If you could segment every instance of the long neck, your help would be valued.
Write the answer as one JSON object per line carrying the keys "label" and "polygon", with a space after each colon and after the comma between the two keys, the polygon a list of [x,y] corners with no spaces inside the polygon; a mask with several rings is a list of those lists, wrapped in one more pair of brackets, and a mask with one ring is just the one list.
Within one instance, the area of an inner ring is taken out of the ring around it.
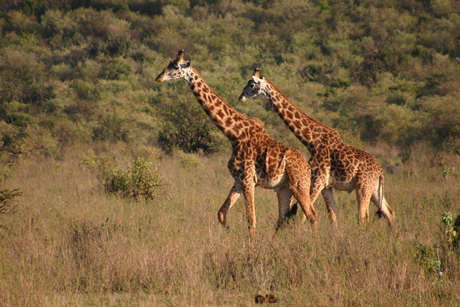
{"label": "long neck", "polygon": [[233,142],[241,138],[241,135],[251,133],[255,129],[258,131],[265,131],[263,123],[256,119],[238,112],[223,100],[204,80],[194,67],[190,67],[190,71],[185,79],[189,85],[196,98],[206,113],[212,121],[224,134],[231,142]]}
{"label": "long neck", "polygon": [[264,77],[267,86],[263,89],[265,95],[273,105],[276,111],[280,117],[301,142],[308,148],[310,152],[314,152],[324,141],[326,139],[330,140],[331,137],[337,141],[341,141],[340,137],[336,131],[312,118],[302,111],[288,100],[286,96],[276,87],[274,83]]}

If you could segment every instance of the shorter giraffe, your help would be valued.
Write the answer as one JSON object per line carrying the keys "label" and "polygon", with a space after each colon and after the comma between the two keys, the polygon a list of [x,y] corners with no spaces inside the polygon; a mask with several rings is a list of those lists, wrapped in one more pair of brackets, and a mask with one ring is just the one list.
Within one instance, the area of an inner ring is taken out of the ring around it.
{"label": "shorter giraffe", "polygon": [[378,215],[386,218],[391,227],[395,216],[393,209],[388,204],[383,195],[384,181],[383,170],[375,158],[370,154],[355,148],[342,141],[338,133],[329,127],[317,121],[306,114],[288,100],[286,96],[268,79],[260,76],[260,71],[256,69],[252,78],[248,83],[239,98],[239,102],[258,95],[264,96],[271,102],[279,116],[302,143],[307,147],[311,154],[309,162],[312,170],[311,199],[313,204],[320,193],[322,193],[332,221],[336,222],[335,207],[332,188],[350,192],[355,190],[358,202],[359,222],[362,223],[369,218],[369,203],[371,199],[378,208]]}
{"label": "shorter giraffe", "polygon": [[226,214],[242,193],[245,200],[247,217],[249,226],[249,238],[255,235],[256,222],[254,200],[254,190],[257,185],[267,189],[274,189],[277,194],[279,209],[278,227],[282,225],[290,210],[290,201],[292,196],[297,199],[305,215],[310,221],[313,227],[317,226],[316,213],[310,200],[310,193],[311,171],[308,163],[300,151],[289,147],[276,141],[268,135],[261,121],[236,111],[219,96],[214,90],[209,87],[196,69],[187,61],[183,59],[184,51],[180,50],[177,56],[157,77],[156,81],[160,82],[178,79],[183,79],[187,82],[195,97],[211,120],[224,134],[230,141],[232,148],[232,154],[228,164],[228,168],[235,181],[227,198],[218,212],[218,220],[226,228]]}

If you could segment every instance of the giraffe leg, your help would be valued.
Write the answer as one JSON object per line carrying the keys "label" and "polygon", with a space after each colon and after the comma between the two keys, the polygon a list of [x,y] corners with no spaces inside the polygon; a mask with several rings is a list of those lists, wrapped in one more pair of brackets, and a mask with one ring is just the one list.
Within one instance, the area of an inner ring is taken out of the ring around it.
{"label": "giraffe leg", "polygon": [[369,206],[371,198],[372,192],[372,191],[369,187],[363,186],[357,186],[356,189],[356,194],[358,202],[358,220],[361,225],[368,221],[369,217]]}
{"label": "giraffe leg", "polygon": [[278,203],[279,215],[277,225],[277,229],[281,227],[288,218],[291,211],[290,205],[292,196],[294,195],[292,193],[287,186],[282,188],[280,188],[277,192]]}
{"label": "giraffe leg", "polygon": [[321,176],[322,177],[317,176],[313,176],[312,179],[312,181],[310,193],[310,199],[312,203],[314,203],[318,197],[320,193],[321,193],[325,186],[324,182],[324,178]]}
{"label": "giraffe leg", "polygon": [[308,191],[309,183],[307,179],[301,180],[296,180],[292,176],[292,174],[289,174],[290,180],[288,184],[288,187],[290,191],[297,200],[301,207],[304,214],[309,220],[313,228],[316,229],[317,221],[317,215],[315,210],[310,200],[310,196]]}
{"label": "giraffe leg", "polygon": [[333,196],[333,192],[332,188],[326,188],[322,190],[322,192],[323,198],[326,204],[326,206],[328,210],[330,218],[333,224],[336,225],[337,223],[336,211],[334,198]]}
{"label": "giraffe leg", "polygon": [[255,233],[256,223],[255,209],[254,200],[254,185],[246,185],[244,189],[244,193],[243,194],[245,199],[246,207],[246,211],[248,223],[249,231],[249,236],[250,238],[254,237]]}
{"label": "giraffe leg", "polygon": [[240,196],[242,192],[241,188],[235,182],[235,184],[232,188],[228,196],[218,212],[218,219],[221,224],[224,228],[227,228],[226,217],[228,211],[234,204]]}
{"label": "giraffe leg", "polygon": [[[317,215],[310,197],[311,172],[305,172],[305,170],[309,170],[308,164],[302,165],[304,164],[298,161],[303,161],[303,158],[300,153],[293,153],[292,160],[288,159],[288,163],[286,165],[286,170],[288,177],[288,187],[292,194],[297,200],[300,205],[305,216],[309,219],[311,224],[314,229],[316,229],[317,221]],[[294,161],[297,163],[289,163],[289,161]]]}
{"label": "giraffe leg", "polygon": [[330,160],[327,153],[318,153],[318,155],[323,157],[321,163],[315,158],[310,161],[311,167],[313,171],[311,178],[311,184],[310,199],[313,206],[320,193],[322,193],[330,218],[333,223],[336,223],[335,204],[332,192],[332,188],[327,191],[324,190],[328,184],[330,173],[330,167],[327,166],[330,165]]}

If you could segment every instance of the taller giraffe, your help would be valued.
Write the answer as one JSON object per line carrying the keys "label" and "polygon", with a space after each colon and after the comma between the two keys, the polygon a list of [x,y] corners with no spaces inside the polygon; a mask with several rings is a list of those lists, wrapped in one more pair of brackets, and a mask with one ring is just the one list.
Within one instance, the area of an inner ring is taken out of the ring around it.
{"label": "taller giraffe", "polygon": [[254,237],[256,224],[254,201],[254,190],[257,185],[267,189],[274,189],[277,193],[279,209],[278,225],[280,226],[290,210],[290,200],[293,195],[298,201],[305,215],[310,221],[313,227],[317,226],[316,213],[310,200],[310,192],[311,173],[308,163],[300,151],[277,142],[266,133],[263,123],[259,120],[238,112],[228,104],[212,89],[206,83],[189,61],[184,60],[184,50],[180,50],[175,60],[171,60],[170,64],[157,76],[156,81],[160,82],[177,79],[183,79],[187,82],[195,97],[211,120],[224,134],[230,141],[232,148],[232,154],[228,164],[228,168],[235,181],[228,196],[218,212],[218,218],[221,224],[226,228],[226,216],[228,211],[234,204],[242,193],[244,197],[249,228],[249,237]]}
{"label": "taller giraffe", "polygon": [[303,112],[288,100],[286,96],[268,79],[260,76],[260,71],[256,69],[252,78],[248,82],[238,100],[243,102],[247,98],[263,94],[273,105],[279,116],[300,141],[306,146],[311,154],[309,162],[312,170],[312,182],[310,198],[313,204],[320,193],[322,193],[332,219],[336,222],[335,206],[332,188],[350,192],[355,189],[358,202],[359,222],[362,223],[369,218],[369,204],[371,199],[378,208],[379,216],[383,215],[391,226],[395,216],[393,209],[389,206],[383,195],[384,181],[383,170],[375,158],[370,154],[355,148],[342,141],[338,133],[329,127],[317,121]]}

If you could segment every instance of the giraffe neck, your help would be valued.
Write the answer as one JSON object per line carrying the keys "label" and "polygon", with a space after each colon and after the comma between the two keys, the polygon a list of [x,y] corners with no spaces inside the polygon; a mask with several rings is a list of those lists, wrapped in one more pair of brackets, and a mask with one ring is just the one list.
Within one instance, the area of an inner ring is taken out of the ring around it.
{"label": "giraffe neck", "polygon": [[197,100],[212,121],[224,134],[232,143],[242,139],[243,137],[255,132],[266,132],[262,122],[254,118],[252,118],[235,110],[220,97],[204,80],[199,73],[194,67],[191,67],[185,78]]}
{"label": "giraffe neck", "polygon": [[262,89],[264,94],[273,105],[276,111],[280,117],[301,142],[308,148],[311,153],[315,152],[318,147],[327,143],[332,139],[342,142],[337,132],[309,116],[289,101],[287,97],[276,87],[274,83],[264,77],[265,85]]}

